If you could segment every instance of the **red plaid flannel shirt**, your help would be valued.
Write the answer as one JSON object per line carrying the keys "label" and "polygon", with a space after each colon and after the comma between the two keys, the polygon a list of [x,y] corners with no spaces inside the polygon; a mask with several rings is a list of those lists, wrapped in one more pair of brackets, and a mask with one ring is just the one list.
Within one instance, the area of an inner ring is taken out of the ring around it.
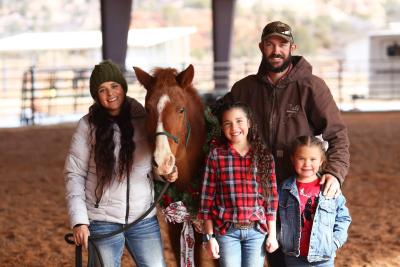
{"label": "red plaid flannel shirt", "polygon": [[250,150],[246,155],[242,156],[229,144],[219,146],[211,150],[206,161],[201,197],[201,204],[198,217],[205,220],[212,219],[216,227],[221,234],[225,234],[231,223],[246,223],[252,221],[258,221],[257,226],[258,230],[264,233],[268,232],[267,221],[275,220],[278,203],[278,196],[276,182],[274,161],[271,154],[269,165],[270,169],[270,174],[267,186],[269,192],[267,200],[263,195],[260,178],[257,174],[256,167],[250,172],[252,152]]}

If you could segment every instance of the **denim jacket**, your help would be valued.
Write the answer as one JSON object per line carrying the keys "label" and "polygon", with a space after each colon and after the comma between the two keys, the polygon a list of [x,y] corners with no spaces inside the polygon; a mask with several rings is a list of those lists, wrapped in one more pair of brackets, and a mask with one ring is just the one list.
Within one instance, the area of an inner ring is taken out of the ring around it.
{"label": "denim jacket", "polygon": [[[337,249],[341,247],[347,239],[347,231],[351,222],[351,218],[348,210],[345,204],[346,200],[342,194],[335,198],[326,199],[320,191],[319,200],[313,221],[313,223],[310,240],[309,251],[307,258],[308,262],[324,261],[335,257]],[[301,229],[300,200],[295,177],[291,177],[283,182],[279,196],[279,215],[281,224],[280,228],[279,241],[283,251],[286,255],[299,257],[300,253],[300,239]]]}

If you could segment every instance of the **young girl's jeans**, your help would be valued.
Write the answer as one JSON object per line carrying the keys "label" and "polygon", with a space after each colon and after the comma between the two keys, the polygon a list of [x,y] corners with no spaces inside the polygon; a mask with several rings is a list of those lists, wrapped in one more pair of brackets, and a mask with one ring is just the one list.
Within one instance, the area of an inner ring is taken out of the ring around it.
{"label": "young girl's jeans", "polygon": [[306,257],[299,257],[289,256],[285,256],[286,267],[334,267],[334,258],[331,259],[327,261],[313,262],[311,263],[307,261]]}
{"label": "young girl's jeans", "polygon": [[243,230],[237,229],[231,226],[225,235],[221,235],[217,234],[217,239],[220,251],[220,256],[219,263],[221,267],[262,267],[264,263],[265,253],[265,235],[253,228]]}
{"label": "young girl's jeans", "polygon": [[[121,259],[123,252],[125,243],[129,252],[139,267],[165,267],[165,263],[163,255],[163,250],[159,225],[156,216],[150,218],[144,219],[135,225],[129,228],[127,232],[118,234],[109,238],[96,241],[95,242],[100,252],[104,264],[103,267],[116,267],[121,265]],[[100,221],[91,221],[89,228],[91,235],[96,235],[108,233],[121,229],[124,225],[120,224]],[[101,266],[95,250],[90,241],[89,243],[89,262],[88,266]]]}

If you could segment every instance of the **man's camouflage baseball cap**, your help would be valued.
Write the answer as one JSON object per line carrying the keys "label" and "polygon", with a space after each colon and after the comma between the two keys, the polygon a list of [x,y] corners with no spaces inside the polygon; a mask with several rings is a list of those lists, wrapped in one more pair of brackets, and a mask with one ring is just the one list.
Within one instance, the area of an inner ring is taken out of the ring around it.
{"label": "man's camouflage baseball cap", "polygon": [[292,43],[294,42],[291,29],[290,26],[280,21],[275,21],[266,25],[263,30],[261,37],[261,41],[262,41],[272,36],[278,36]]}

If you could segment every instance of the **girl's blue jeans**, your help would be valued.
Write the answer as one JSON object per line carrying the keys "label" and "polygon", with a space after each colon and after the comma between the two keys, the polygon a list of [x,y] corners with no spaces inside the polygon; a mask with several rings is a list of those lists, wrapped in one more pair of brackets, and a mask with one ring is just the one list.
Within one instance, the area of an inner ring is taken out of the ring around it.
{"label": "girl's blue jeans", "polygon": [[253,228],[243,230],[235,228],[231,226],[225,235],[219,235],[218,233],[216,237],[218,242],[220,251],[220,256],[219,263],[221,267],[261,267],[264,265],[265,253],[265,234],[262,233]]}
{"label": "girl's blue jeans", "polygon": [[[163,255],[163,249],[159,225],[156,216],[153,217],[145,219],[133,226],[129,228],[127,232],[118,234],[109,238],[94,241],[99,249],[103,261],[104,267],[119,267],[121,264],[121,259],[125,244],[130,254],[134,259],[138,267],[165,267],[165,261]],[[124,225],[120,224],[100,221],[91,221],[89,228],[91,235],[105,234],[122,228]],[[95,250],[90,241],[89,243],[89,258],[88,266],[101,266]]]}

